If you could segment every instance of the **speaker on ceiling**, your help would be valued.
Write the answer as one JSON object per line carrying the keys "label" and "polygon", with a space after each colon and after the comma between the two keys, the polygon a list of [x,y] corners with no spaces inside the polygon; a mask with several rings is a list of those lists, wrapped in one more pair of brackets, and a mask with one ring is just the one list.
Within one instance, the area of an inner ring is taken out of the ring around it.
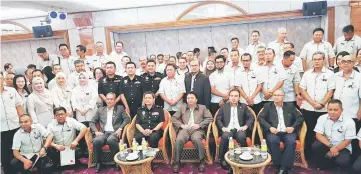
{"label": "speaker on ceiling", "polygon": [[303,16],[312,16],[327,15],[327,1],[318,1],[314,2],[307,2],[303,3],[303,7],[302,9],[303,13]]}
{"label": "speaker on ceiling", "polygon": [[52,37],[53,35],[52,27],[50,25],[47,25],[43,26],[34,26],[32,27],[33,31],[33,34],[34,38]]}

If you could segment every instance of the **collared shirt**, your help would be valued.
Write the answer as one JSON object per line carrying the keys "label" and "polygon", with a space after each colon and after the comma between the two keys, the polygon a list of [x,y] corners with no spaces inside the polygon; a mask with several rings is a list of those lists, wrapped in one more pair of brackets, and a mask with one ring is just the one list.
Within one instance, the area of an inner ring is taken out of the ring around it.
{"label": "collared shirt", "polygon": [[153,76],[148,73],[143,73],[141,77],[143,77],[144,81],[144,91],[153,91],[151,92],[156,93],[158,92],[160,83],[163,77],[162,73],[156,72],[155,73]]}
{"label": "collared shirt", "polygon": [[41,59],[37,66],[37,68],[41,70],[47,66],[53,67],[53,65],[58,64],[59,64],[59,59],[57,55],[53,54],[49,54],[48,60],[45,60]]}
{"label": "collared shirt", "polygon": [[270,42],[267,47],[268,48],[272,48],[275,52],[275,62],[282,60],[284,52],[283,47],[284,44],[289,42],[289,41],[279,42],[276,40],[271,42]]}
{"label": "collared shirt", "polygon": [[39,124],[32,124],[30,133],[24,131],[24,129],[20,128],[14,135],[13,143],[12,148],[14,150],[19,150],[21,154],[29,158],[30,159],[29,157],[31,157],[35,154],[39,153],[42,147],[43,141],[43,139],[47,138],[49,135],[49,133],[45,127]]}
{"label": "collared shirt", "polygon": [[300,57],[296,56],[294,61],[293,64],[294,65],[295,65],[299,73],[300,72],[305,72],[303,70],[302,59]]}
{"label": "collared shirt", "polygon": [[343,70],[335,74],[335,81],[336,86],[333,98],[341,100],[344,109],[343,111],[343,115],[344,115],[351,118],[357,118],[357,113],[359,109],[359,105],[361,96],[361,74],[352,69],[352,72],[348,79],[345,78],[343,74]]}
{"label": "collared shirt", "polygon": [[74,62],[76,59],[75,57],[70,56],[67,58],[62,57],[64,56],[59,56],[60,58],[60,65],[62,69],[62,73],[63,71],[67,76],[71,73],[75,71],[75,67]]}
{"label": "collared shirt", "polygon": [[330,58],[334,58],[335,56],[332,46],[329,42],[323,41],[319,43],[318,44],[313,41],[309,41],[311,42],[306,43],[303,48],[300,54],[300,56],[301,58],[306,60],[307,70],[311,68],[313,68],[312,59],[313,54],[318,51],[320,51],[324,53],[325,55],[325,63],[326,67],[330,66],[328,60]]}
{"label": "collared shirt", "polygon": [[[264,82],[263,85],[263,89],[267,90],[271,90],[280,82],[286,80],[287,77],[283,66],[282,68],[282,65],[277,65],[274,63],[270,66],[268,66],[266,65],[260,68],[260,73],[263,77]],[[266,100],[264,97],[263,93],[261,93],[261,97],[262,101],[273,101],[272,97]]]}
{"label": "collared shirt", "polygon": [[[122,77],[118,75],[116,75],[112,78],[109,78],[108,76],[100,78],[98,82],[98,94],[102,94],[105,96],[110,92],[115,93],[117,98],[121,93],[120,89],[121,87],[121,83]],[[121,105],[121,99],[117,104],[117,105]]]}
{"label": "collared shirt", "polygon": [[[239,75],[238,76],[240,77],[236,79],[236,83],[235,86],[241,87],[248,97],[252,96],[253,94],[256,90],[258,85],[263,83],[264,81],[262,77],[261,79],[261,74],[257,71],[251,66],[250,71],[248,71],[248,72],[243,69]],[[260,92],[255,96],[254,100],[254,104],[257,104],[261,102]],[[248,104],[245,99],[246,98],[241,97],[240,102],[248,105]]]}
{"label": "collared shirt", "polygon": [[102,63],[102,62],[106,62],[107,60],[108,55],[104,53],[103,54],[99,56],[100,55],[95,54],[91,57],[89,57],[89,62],[90,60],[91,64],[90,68],[94,69],[98,67],[101,67]]}
{"label": "collared shirt", "polygon": [[86,55],[84,59],[83,59],[79,57],[75,60],[82,60],[84,63],[84,69],[87,71],[91,71],[91,69],[93,66],[93,61],[92,57],[87,56]]}
{"label": "collared shirt", "polygon": [[296,94],[294,90],[294,84],[299,84],[301,80],[300,74],[296,66],[292,64],[290,67],[284,68],[287,76],[286,80],[284,81],[283,90],[285,94],[284,102],[291,102],[296,101]]}
{"label": "collared shirt", "polygon": [[[162,79],[160,83],[158,93],[160,94],[164,94],[168,99],[173,100],[177,99],[180,94],[183,93],[183,94],[186,93],[184,81],[184,79],[180,79],[176,78],[170,79],[167,77],[166,77]],[[182,99],[174,106],[170,106],[168,103],[164,102],[164,109],[166,109],[169,111],[178,111],[178,110],[181,106],[183,102]]]}
{"label": "collared shirt", "polygon": [[243,69],[244,69],[242,65],[238,65],[234,67],[232,64],[230,66],[226,66],[224,69],[224,71],[228,72],[228,74],[230,78],[230,82],[231,88],[233,85],[234,87],[238,78],[238,76]]}
{"label": "collared shirt", "polygon": [[360,37],[355,34],[350,40],[346,41],[344,36],[339,37],[336,41],[333,50],[334,48],[334,52],[338,53],[342,51],[346,51],[355,57],[358,49],[361,49],[361,37]]}
{"label": "collared shirt", "polygon": [[165,70],[166,64],[164,63],[160,63],[162,64],[157,64],[157,66],[156,71],[160,73],[164,73],[164,68]]}
{"label": "collared shirt", "polygon": [[112,124],[112,120],[113,116],[114,108],[109,109],[108,107],[107,110],[107,122],[104,127],[104,131],[109,132],[114,132],[114,129]]}
{"label": "collared shirt", "polygon": [[19,118],[17,112],[16,107],[23,104],[22,98],[14,88],[4,86],[4,89],[0,96],[1,100],[0,106],[1,118],[1,132],[7,131],[15,129],[19,127]]}
{"label": "collared shirt", "polygon": [[253,43],[252,41],[252,43],[248,45],[245,52],[251,54],[252,58],[252,62],[257,62],[258,60],[257,54],[256,54],[257,52],[257,48],[260,46],[266,47],[267,46],[263,43],[261,42]]}
{"label": "collared shirt", "polygon": [[[324,67],[323,66],[320,73],[318,73],[314,72],[314,69],[307,70],[304,74],[301,81],[300,86],[300,88],[302,88],[306,90],[311,99],[318,103],[322,103],[328,91],[336,89],[335,88],[335,80],[334,73],[328,69]],[[309,111],[322,112],[327,112],[326,108],[322,108],[321,110],[315,110],[313,106],[305,100],[302,103],[301,108],[302,108]]]}
{"label": "collared shirt", "polygon": [[276,109],[278,117],[278,121],[277,130],[279,130],[281,132],[285,132],[286,130],[286,128],[284,118],[282,105],[281,107],[279,107],[275,105],[276,107]]}
{"label": "collared shirt", "polygon": [[[228,94],[229,91],[231,87],[230,83],[231,77],[228,72],[223,69],[222,71],[217,70],[210,75],[209,77],[210,85],[212,86],[218,91],[224,94]],[[219,103],[222,99],[223,97],[212,94],[211,95],[211,103]]]}
{"label": "collared shirt", "polygon": [[89,78],[89,82],[87,83],[92,83],[94,86],[95,82],[94,77],[93,78],[93,73],[91,71],[81,72],[77,72],[76,71],[72,72],[72,73],[68,75],[68,79],[67,83],[69,87],[73,89],[74,88],[79,85],[79,77],[80,73],[85,73],[87,74]]}
{"label": "collared shirt", "polygon": [[[75,87],[72,91],[71,99],[71,103],[74,110],[78,110],[76,112],[76,119],[80,122],[91,121],[97,111],[97,107],[96,103],[98,96],[97,90],[95,86],[95,85],[88,84],[84,89],[80,86]],[[83,115],[78,111],[82,109],[86,109],[89,111],[84,115]]]}
{"label": "collared shirt", "polygon": [[139,76],[135,75],[133,79],[131,80],[129,76],[127,76],[122,79],[121,88],[121,93],[124,94],[125,97],[129,106],[136,105],[139,107],[141,106],[143,95],[143,87],[144,85],[143,78]]}
{"label": "collared shirt", "polygon": [[238,118],[238,114],[237,107],[239,106],[231,106],[231,110],[230,114],[231,114],[230,116],[230,120],[229,124],[227,128],[232,129],[239,129],[240,127]]}
{"label": "collared shirt", "polygon": [[175,77],[184,81],[185,77],[186,74],[190,72],[189,71],[188,65],[185,70],[181,70],[179,67],[176,71],[176,73]]}
{"label": "collared shirt", "polygon": [[145,106],[140,107],[137,111],[136,125],[137,124],[138,124],[144,129],[148,129],[152,130],[160,123],[165,121],[163,109],[159,106],[156,106],[154,105],[149,109]]}
{"label": "collared shirt", "polygon": [[75,140],[77,131],[80,131],[86,127],[85,125],[70,117],[66,117],[66,119],[64,123],[63,124],[59,124],[57,120],[55,118],[47,127],[47,129],[49,132],[53,137],[53,141],[54,143],[59,145],[70,146],[73,141]]}
{"label": "collared shirt", "polygon": [[129,55],[125,52],[124,51],[119,54],[115,51],[114,51],[110,53],[108,57],[107,56],[108,61],[112,61],[116,64],[117,70],[117,72],[122,72],[124,71],[124,67],[122,63],[122,59],[124,56],[128,56]]}
{"label": "collared shirt", "polygon": [[[339,119],[335,121],[331,120],[328,114],[324,114],[318,118],[317,123],[314,129],[315,132],[318,133],[322,134],[335,146],[345,140],[351,140],[356,138],[356,130],[354,121],[349,117],[346,117],[342,114],[339,118]],[[350,144],[346,147],[351,153],[352,151],[351,144]]]}

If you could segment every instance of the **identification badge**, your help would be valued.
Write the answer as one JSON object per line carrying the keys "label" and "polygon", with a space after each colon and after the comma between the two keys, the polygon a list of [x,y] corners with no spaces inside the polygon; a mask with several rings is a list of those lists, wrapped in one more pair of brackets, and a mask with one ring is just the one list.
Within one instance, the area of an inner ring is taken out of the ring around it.
{"label": "identification badge", "polygon": [[160,79],[162,78],[159,77],[155,78],[155,80],[162,80]]}
{"label": "identification badge", "polygon": [[159,115],[159,112],[153,112],[152,115]]}
{"label": "identification badge", "polygon": [[140,84],[142,82],[137,81],[133,84]]}

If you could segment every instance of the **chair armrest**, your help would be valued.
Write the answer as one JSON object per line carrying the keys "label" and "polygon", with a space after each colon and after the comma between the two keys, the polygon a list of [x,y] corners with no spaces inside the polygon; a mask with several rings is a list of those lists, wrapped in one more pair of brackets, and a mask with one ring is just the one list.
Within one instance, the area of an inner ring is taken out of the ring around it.
{"label": "chair armrest", "polygon": [[134,137],[136,126],[136,117],[138,116],[135,116],[130,124],[127,129],[127,137],[129,145],[129,148],[132,143],[132,141]]}
{"label": "chair armrest", "polygon": [[302,149],[304,147],[306,134],[307,132],[307,126],[305,122],[303,122],[299,135],[299,139],[301,144]]}
{"label": "chair armrest", "polygon": [[90,149],[89,147],[92,147],[92,144],[93,140],[90,128],[87,128],[87,130],[85,136],[85,140],[88,148],[88,152]]}
{"label": "chair armrest", "polygon": [[172,150],[173,149],[175,144],[176,138],[176,133],[173,125],[172,122],[170,122],[168,127],[170,139],[171,141]]}
{"label": "chair armrest", "polygon": [[216,125],[216,122],[213,122],[212,125],[212,130],[215,142],[216,145],[218,145],[217,143],[218,137],[219,139],[218,129]]}
{"label": "chair armrest", "polygon": [[252,130],[251,141],[251,145],[253,146],[255,142],[255,138],[257,127],[258,122],[257,117],[254,111],[248,106],[247,107],[248,109],[251,113],[254,118],[254,122]]}
{"label": "chair armrest", "polygon": [[209,124],[207,130],[206,142],[207,146],[209,144],[209,140],[212,127],[213,122],[212,122],[210,123]]}

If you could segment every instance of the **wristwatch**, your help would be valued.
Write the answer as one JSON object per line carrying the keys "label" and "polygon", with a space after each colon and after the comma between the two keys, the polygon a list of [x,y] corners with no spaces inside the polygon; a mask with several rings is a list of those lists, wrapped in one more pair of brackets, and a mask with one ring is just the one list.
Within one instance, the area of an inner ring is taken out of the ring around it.
{"label": "wristwatch", "polygon": [[328,147],[331,148],[333,147],[333,144],[331,142]]}

